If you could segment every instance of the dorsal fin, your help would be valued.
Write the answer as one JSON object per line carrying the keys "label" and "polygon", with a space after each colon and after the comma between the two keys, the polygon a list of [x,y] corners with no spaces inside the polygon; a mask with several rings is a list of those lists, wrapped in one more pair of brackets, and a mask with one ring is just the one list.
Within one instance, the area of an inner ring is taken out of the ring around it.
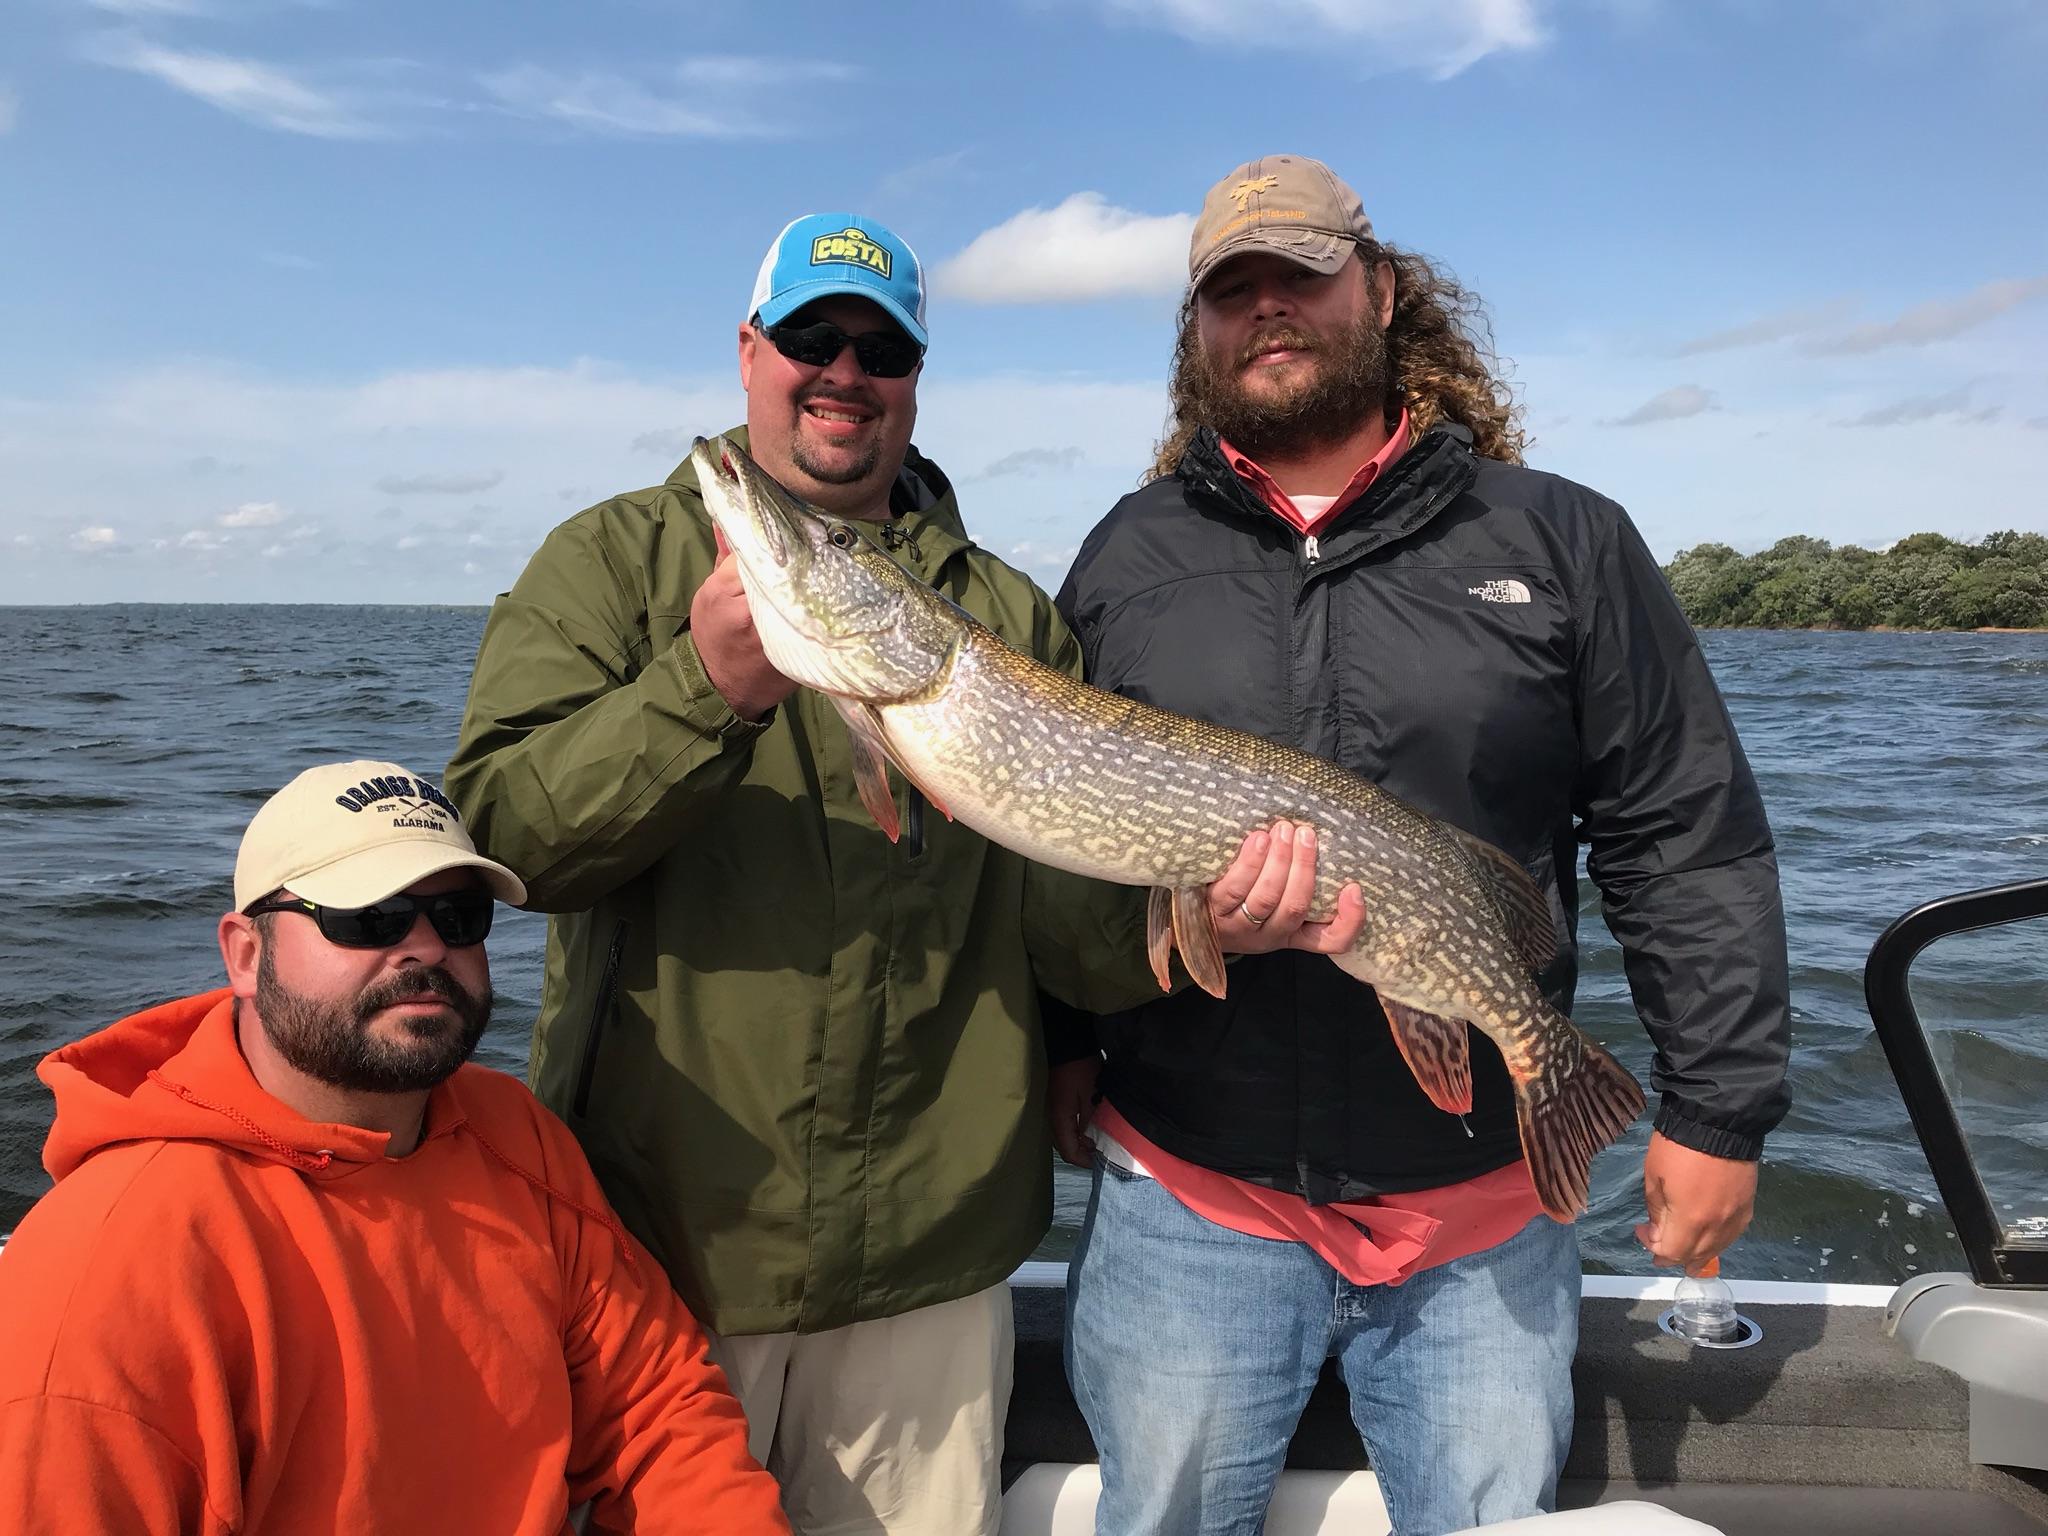
{"label": "dorsal fin", "polygon": [[1558,936],[1547,897],[1522,865],[1501,849],[1458,828],[1448,828],[1472,858],[1476,870],[1494,900],[1511,943],[1532,971],[1539,971],[1549,964],[1558,951]]}

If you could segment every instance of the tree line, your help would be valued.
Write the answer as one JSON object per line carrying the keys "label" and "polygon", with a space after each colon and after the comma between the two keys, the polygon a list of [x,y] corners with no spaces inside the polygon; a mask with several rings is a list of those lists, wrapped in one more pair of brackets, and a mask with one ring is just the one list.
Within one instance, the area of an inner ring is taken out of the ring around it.
{"label": "tree line", "polygon": [[1663,571],[1695,627],[1963,629],[2048,627],[2048,535],[2003,530],[1970,545],[1933,532],[1913,534],[1880,551],[1793,535],[1758,553],[1746,556],[1726,544],[1708,543],[1682,550]]}

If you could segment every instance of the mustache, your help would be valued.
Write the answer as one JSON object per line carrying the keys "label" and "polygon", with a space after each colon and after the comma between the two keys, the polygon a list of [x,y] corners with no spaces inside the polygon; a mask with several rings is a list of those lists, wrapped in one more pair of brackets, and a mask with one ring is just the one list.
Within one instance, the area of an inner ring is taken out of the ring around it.
{"label": "mustache", "polygon": [[1240,368],[1248,365],[1264,351],[1282,348],[1312,353],[1323,350],[1321,343],[1313,336],[1292,326],[1281,323],[1267,326],[1254,334],[1240,350],[1234,365]]}
{"label": "mustache", "polygon": [[466,1016],[476,1008],[476,999],[442,967],[422,965],[408,968],[397,975],[368,987],[355,999],[354,1012],[358,1023],[366,1022],[375,1013],[399,1003],[419,1000],[428,995],[447,1003]]}

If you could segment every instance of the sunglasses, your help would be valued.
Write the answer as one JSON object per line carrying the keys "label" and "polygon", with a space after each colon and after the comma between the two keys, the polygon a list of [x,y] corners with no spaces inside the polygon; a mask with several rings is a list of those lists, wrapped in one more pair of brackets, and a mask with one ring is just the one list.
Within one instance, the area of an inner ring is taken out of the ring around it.
{"label": "sunglasses", "polygon": [[783,357],[805,366],[824,367],[835,361],[850,342],[859,365],[868,376],[876,378],[905,378],[921,361],[924,349],[902,331],[891,329],[852,335],[827,320],[800,326],[781,324],[765,328],[763,334]]}
{"label": "sunglasses", "polygon": [[323,937],[337,946],[360,949],[385,949],[402,941],[411,931],[417,915],[424,912],[441,940],[452,948],[470,947],[483,941],[493,925],[495,899],[488,891],[469,889],[425,896],[395,895],[366,906],[352,908],[325,906],[297,898],[268,898],[245,908],[245,915],[253,917],[272,912],[295,912],[313,917]]}

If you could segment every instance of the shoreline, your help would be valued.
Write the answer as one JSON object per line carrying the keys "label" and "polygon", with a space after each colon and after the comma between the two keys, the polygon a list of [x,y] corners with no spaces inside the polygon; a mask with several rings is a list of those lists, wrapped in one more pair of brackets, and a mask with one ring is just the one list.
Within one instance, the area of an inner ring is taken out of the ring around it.
{"label": "shoreline", "polygon": [[1875,625],[1859,628],[1830,624],[1797,626],[1736,625],[1729,624],[1695,624],[1695,631],[1836,634],[2008,635],[2023,634],[2048,634],[2048,626],[2016,627],[1983,626],[1965,629],[1947,628],[1907,628],[1884,625]]}

